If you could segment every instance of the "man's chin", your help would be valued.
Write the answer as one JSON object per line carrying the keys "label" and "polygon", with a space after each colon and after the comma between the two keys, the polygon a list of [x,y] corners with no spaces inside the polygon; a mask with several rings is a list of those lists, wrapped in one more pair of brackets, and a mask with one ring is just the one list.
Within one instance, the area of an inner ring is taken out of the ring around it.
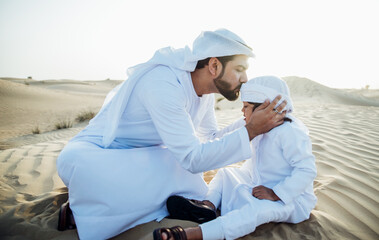
{"label": "man's chin", "polygon": [[238,99],[238,97],[234,98],[225,98],[228,99],[230,101],[234,101]]}
{"label": "man's chin", "polygon": [[231,101],[235,101],[239,98],[238,97],[228,98],[226,97],[227,100]]}
{"label": "man's chin", "polygon": [[240,94],[233,94],[235,95],[227,94],[222,94],[226,99],[230,101],[234,101],[238,99],[239,95]]}

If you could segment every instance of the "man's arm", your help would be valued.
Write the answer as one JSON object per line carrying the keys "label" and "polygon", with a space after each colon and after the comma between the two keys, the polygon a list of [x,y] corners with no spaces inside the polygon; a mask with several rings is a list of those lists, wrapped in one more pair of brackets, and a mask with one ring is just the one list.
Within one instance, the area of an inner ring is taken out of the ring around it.
{"label": "man's arm", "polygon": [[[196,135],[195,130],[190,115],[186,109],[186,99],[184,90],[180,83],[176,80],[176,76],[169,70],[165,73],[163,68],[160,78],[152,79],[144,88],[143,97],[141,97],[141,102],[149,113],[158,133],[164,144],[174,155],[180,163],[182,167],[194,173],[215,169],[244,160],[251,157],[251,152],[249,140],[249,134],[246,128],[241,128],[219,139],[202,143]],[[255,122],[251,125],[255,126]]]}
{"label": "man's arm", "polygon": [[222,167],[251,157],[251,152],[247,130],[243,128],[214,141],[202,142],[196,135],[190,114],[187,109],[189,104],[183,86],[172,75],[170,70],[161,69],[164,75],[154,79],[144,86],[143,96],[141,96],[141,102],[147,110],[156,129],[165,146],[171,151],[182,167],[193,173],[201,172]]}
{"label": "man's arm", "polygon": [[[226,126],[220,129],[216,128],[206,128],[206,126],[202,125],[200,125],[198,130],[196,131],[200,134],[198,135],[201,136],[208,141],[223,137],[223,136],[232,132],[240,128],[244,127],[246,123],[244,119],[241,116],[241,118]],[[210,121],[211,122],[209,118],[204,118],[206,119],[203,119],[204,124],[209,125]],[[214,114],[213,111],[212,114]]]}
{"label": "man's arm", "polygon": [[277,107],[275,112],[275,107],[282,97],[279,94],[271,103],[267,100],[253,112],[249,122],[245,126],[248,132],[250,140],[259,135],[267,132],[271,130],[271,129],[280,125],[284,122],[283,118],[284,119],[286,112],[282,111],[285,107],[287,103],[284,101]]}
{"label": "man's arm", "polygon": [[[282,124],[285,116],[286,112],[280,113],[278,114],[277,112],[281,112],[285,107],[287,103],[284,101],[276,108],[276,113],[274,108],[280,100],[282,96],[277,96],[271,103],[267,100],[259,107],[255,110],[249,123],[246,124],[246,128],[248,132],[250,141],[257,136],[261,134],[269,131],[273,128]],[[217,131],[213,131],[213,137],[208,137],[209,140],[222,137],[225,134],[235,130],[245,125],[245,122],[240,119],[228,126],[223,129]],[[212,123],[214,128],[217,129],[215,116],[214,111],[207,113],[207,117],[205,125],[208,126]]]}

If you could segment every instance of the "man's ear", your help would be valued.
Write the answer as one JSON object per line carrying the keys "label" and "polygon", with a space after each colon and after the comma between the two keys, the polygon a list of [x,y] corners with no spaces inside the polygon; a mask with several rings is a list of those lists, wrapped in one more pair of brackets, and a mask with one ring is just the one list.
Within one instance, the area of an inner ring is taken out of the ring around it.
{"label": "man's ear", "polygon": [[217,72],[218,69],[222,67],[221,62],[215,57],[211,57],[209,61],[208,66],[209,71],[213,77],[217,77],[218,73]]}

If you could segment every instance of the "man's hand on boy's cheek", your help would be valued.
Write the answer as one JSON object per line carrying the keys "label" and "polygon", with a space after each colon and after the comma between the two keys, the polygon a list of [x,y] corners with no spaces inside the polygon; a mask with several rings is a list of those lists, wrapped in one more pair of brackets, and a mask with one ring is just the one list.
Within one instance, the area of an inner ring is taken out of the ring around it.
{"label": "man's hand on boy's cheek", "polygon": [[268,99],[258,107],[256,109],[252,114],[250,118],[249,122],[247,122],[245,126],[248,132],[250,140],[261,134],[265,133],[269,131],[273,128],[280,125],[284,122],[284,118],[287,111],[283,111],[287,103],[285,99],[276,109],[275,107],[281,98],[280,94],[270,103]]}
{"label": "man's hand on boy's cheek", "polygon": [[252,195],[257,198],[260,199],[265,199],[275,201],[281,200],[280,199],[275,193],[273,190],[262,185],[259,186],[255,187],[254,187],[252,191]]}

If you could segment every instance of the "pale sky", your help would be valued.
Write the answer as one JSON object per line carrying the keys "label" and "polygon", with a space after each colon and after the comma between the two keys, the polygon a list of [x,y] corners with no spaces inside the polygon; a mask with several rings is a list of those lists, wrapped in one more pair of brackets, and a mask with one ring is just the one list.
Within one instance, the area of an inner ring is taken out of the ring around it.
{"label": "pale sky", "polygon": [[368,84],[372,88],[379,88],[379,0],[373,0],[239,0],[193,0],[189,1],[173,0],[135,0],[131,1],[111,0],[0,0],[0,77],[17,77],[24,78],[31,76],[36,80],[53,79],[99,80],[108,78],[122,80],[126,78],[126,68],[148,60],[157,49],[168,46],[179,48],[191,44],[194,38],[204,30],[214,30],[218,28],[226,28],[240,35],[253,49],[257,57],[249,63],[248,77],[268,74],[282,76],[296,76],[305,77],[330,87],[343,88],[361,88]]}

